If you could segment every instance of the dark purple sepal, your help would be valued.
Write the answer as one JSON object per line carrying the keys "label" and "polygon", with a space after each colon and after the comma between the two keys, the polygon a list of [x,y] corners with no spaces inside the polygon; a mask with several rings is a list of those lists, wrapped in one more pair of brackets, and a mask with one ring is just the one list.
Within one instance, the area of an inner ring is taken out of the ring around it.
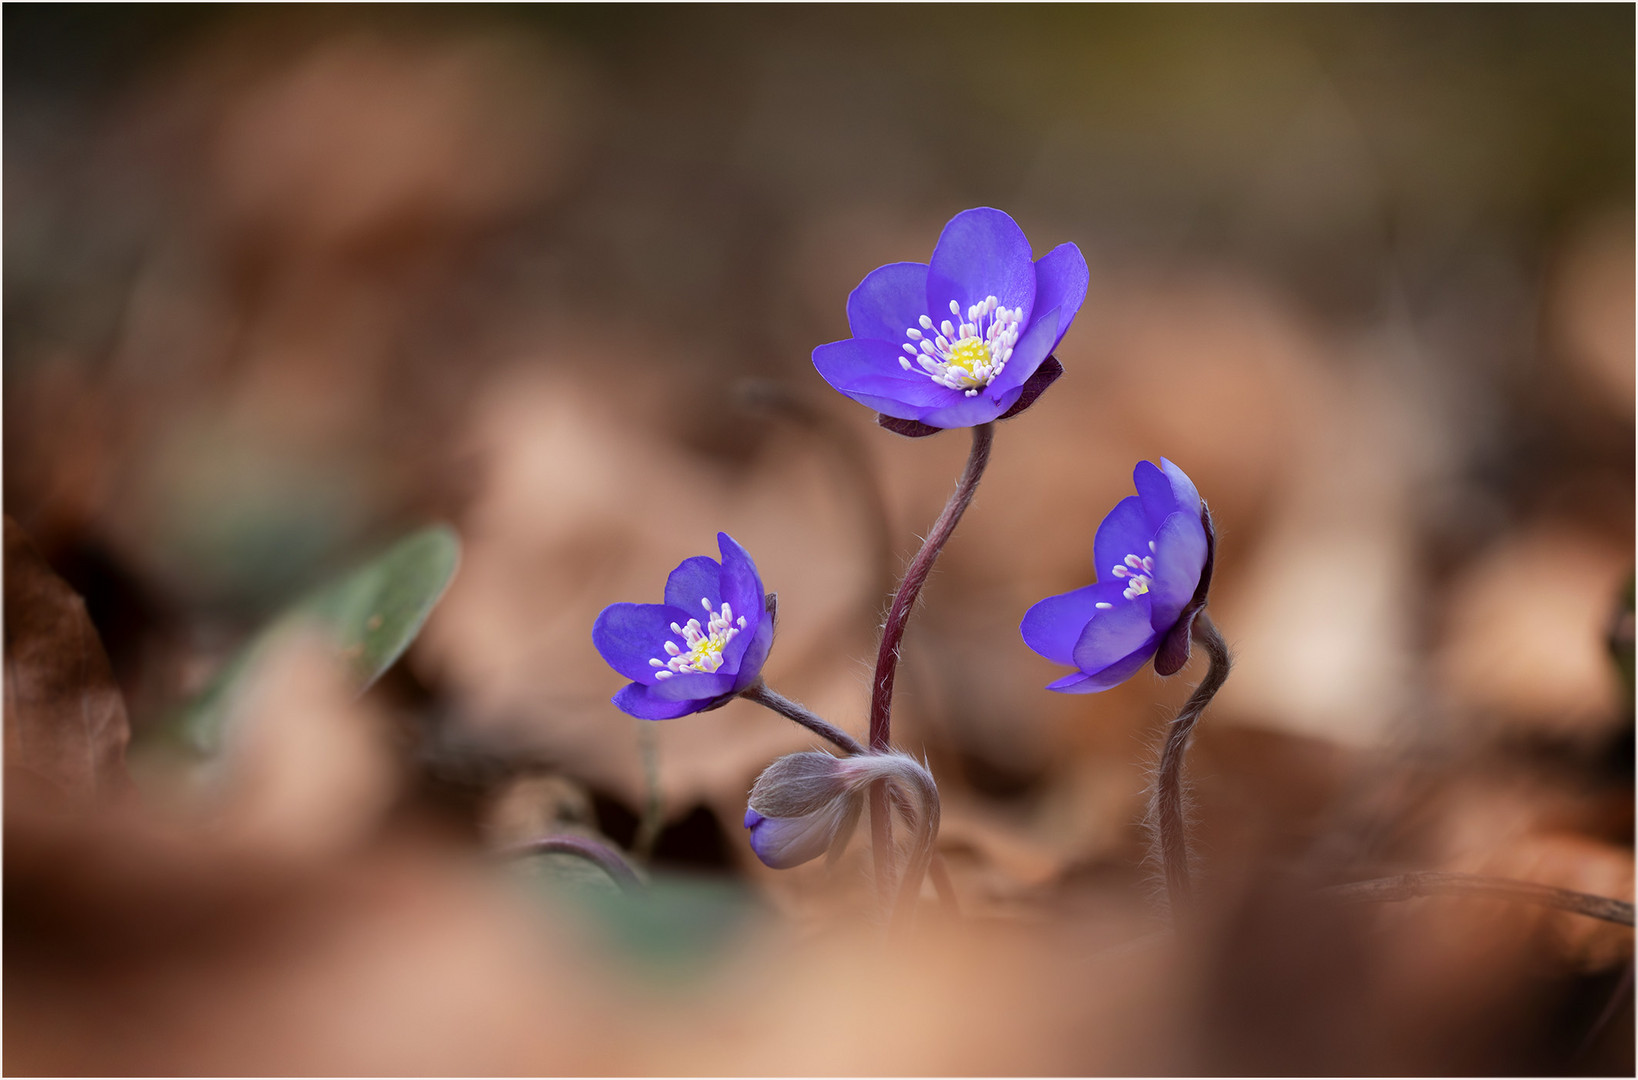
{"label": "dark purple sepal", "polygon": [[998,418],[1004,420],[1019,414],[1027,408],[1051,385],[1063,374],[1063,366],[1054,356],[1048,356],[1024,384],[1019,398],[1011,407]]}
{"label": "dark purple sepal", "polygon": [[1206,556],[1196,590],[1174,625],[1164,636],[1154,659],[1154,668],[1161,676],[1169,676],[1182,669],[1189,660],[1192,626],[1197,615],[1204,609],[1213,572],[1215,551],[1215,530],[1208,507],[1203,499],[1201,505],[1201,521],[1207,541]]}
{"label": "dark purple sepal", "polygon": [[877,414],[877,424],[887,430],[906,437],[915,438],[925,437],[937,434],[944,429],[924,424],[918,421],[891,417],[884,414]]}
{"label": "dark purple sepal", "polygon": [[738,692],[730,692],[719,696],[711,700],[703,706],[691,711],[697,713],[701,713],[718,709],[724,706],[734,699],[738,696]]}

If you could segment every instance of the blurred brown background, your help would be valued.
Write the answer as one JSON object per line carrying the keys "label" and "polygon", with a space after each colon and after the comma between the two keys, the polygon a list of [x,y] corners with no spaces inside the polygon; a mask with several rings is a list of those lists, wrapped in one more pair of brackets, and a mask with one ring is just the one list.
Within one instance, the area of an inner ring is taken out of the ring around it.
{"label": "blurred brown background", "polygon": [[[1631,931],[1428,900],[1337,925],[1291,914],[1277,879],[1351,880],[1391,867],[1463,868],[1632,898],[1632,695],[1609,651],[1634,547],[1633,13],[1631,7],[795,7],[283,8],[10,6],[5,11],[4,507],[88,604],[139,738],[300,591],[426,520],[452,521],[466,545],[457,580],[408,658],[370,695],[359,769],[275,795],[259,840],[177,853],[197,875],[65,877],[60,844],[182,843],[87,834],[8,845],[7,906],[53,911],[93,887],[121,915],[6,925],[32,1002],[22,1029],[7,980],[7,1068],[13,1071],[1619,1071],[1631,1069]],[[893,578],[942,504],[967,448],[961,433],[903,441],[817,378],[810,349],[846,335],[845,295],[879,263],[927,259],[944,220],[973,204],[1005,208],[1041,251],[1072,239],[1092,266],[1088,303],[1058,353],[1067,374],[1028,414],[999,428],[993,466],[912,621],[895,719],[896,741],[930,760],[945,796],[943,847],[967,913],[916,961],[855,984],[874,953],[816,949],[864,904],[863,861],[775,874],[754,863],[738,825],[751,779],[807,736],[749,704],[650,726],[620,715],[588,630],[605,603],[657,600],[667,571],[726,529],[750,549],[782,609],[769,683],[860,732],[876,628]],[[1139,819],[1154,734],[1189,681],[1142,674],[1106,695],[1059,696],[1015,629],[1029,603],[1091,581],[1091,535],[1145,456],[1187,469],[1220,521],[1213,612],[1239,659],[1191,757],[1203,870],[1221,900],[1213,938],[1181,952],[1102,953],[1150,928]],[[645,1005],[650,1040],[615,1048],[596,1041],[626,984],[588,990],[562,947],[538,967],[470,926],[493,896],[445,870],[462,853],[564,824],[652,850],[654,867],[733,887],[761,912],[690,986],[750,1029],[732,1037],[659,1000]],[[430,956],[505,1005],[473,1036],[437,995],[360,1019],[311,1003],[311,986],[355,977],[363,1001],[401,984],[352,924],[373,926],[384,903]],[[242,954],[176,930],[182,954],[142,914],[178,903],[169,887],[221,920],[222,941],[268,919],[310,951]],[[253,895],[212,898],[270,828],[304,855]],[[342,754],[318,733],[283,750],[298,775]],[[108,1026],[157,984],[175,996],[115,1035]],[[232,1034],[269,999],[288,1039]],[[62,959],[94,924],[122,959]],[[829,1009],[871,1034],[815,1047]],[[519,1001],[558,1011],[548,1038]],[[419,1031],[426,1057],[386,1032]]]}

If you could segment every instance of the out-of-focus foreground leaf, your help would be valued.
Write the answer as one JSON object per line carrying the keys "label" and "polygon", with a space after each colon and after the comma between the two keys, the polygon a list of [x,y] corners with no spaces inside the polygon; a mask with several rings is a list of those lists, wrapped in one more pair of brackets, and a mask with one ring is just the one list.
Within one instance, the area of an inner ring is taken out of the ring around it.
{"label": "out-of-focus foreground leaf", "polygon": [[311,592],[273,620],[225,664],[216,677],[195,700],[178,713],[169,732],[190,749],[208,756],[220,750],[229,719],[248,676],[266,659],[274,642],[299,624],[315,628],[333,645],[361,692],[398,659],[417,635],[452,579],[459,560],[460,540],[451,526],[437,525],[415,532],[354,571]]}
{"label": "out-of-focus foreground leaf", "polygon": [[130,732],[124,702],[98,635],[81,597],[43,560],[20,527],[8,516],[4,521],[5,621],[4,648],[5,668],[4,739],[7,772],[20,769],[71,800],[92,801],[113,794],[127,782],[123,757]]}
{"label": "out-of-focus foreground leaf", "polygon": [[516,875],[547,898],[566,902],[602,941],[652,975],[678,974],[709,963],[763,914],[763,909],[751,894],[735,883],[685,874],[657,874],[638,889],[624,889],[593,862],[568,853],[536,853],[517,860]]}

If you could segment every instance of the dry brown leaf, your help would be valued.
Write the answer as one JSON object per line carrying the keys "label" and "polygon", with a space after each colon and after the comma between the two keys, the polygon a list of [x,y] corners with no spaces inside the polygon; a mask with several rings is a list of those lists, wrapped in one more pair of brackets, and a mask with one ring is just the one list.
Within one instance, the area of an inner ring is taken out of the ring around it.
{"label": "dry brown leaf", "polygon": [[79,804],[103,800],[123,790],[128,782],[123,759],[130,732],[124,703],[97,633],[80,596],[40,557],[19,525],[5,517],[5,746],[7,771],[19,770],[43,782],[58,796]]}
{"label": "dry brown leaf", "polygon": [[596,1006],[615,1016],[607,1002],[584,1001],[576,986],[576,957],[549,910],[542,912],[497,878],[478,875],[467,859],[412,836],[341,862],[296,865],[134,818],[21,831],[8,819],[6,846],[7,949],[4,1066],[8,1073],[163,1075],[581,1074],[622,1069],[602,1047]]}
{"label": "dry brown leaf", "polygon": [[1446,630],[1436,658],[1436,673],[1455,710],[1477,732],[1488,735],[1510,728],[1566,738],[1597,738],[1621,719],[1616,705],[1617,677],[1602,640],[1610,608],[1632,559],[1631,547],[1573,525],[1546,523],[1504,537],[1461,575],[1453,587]]}

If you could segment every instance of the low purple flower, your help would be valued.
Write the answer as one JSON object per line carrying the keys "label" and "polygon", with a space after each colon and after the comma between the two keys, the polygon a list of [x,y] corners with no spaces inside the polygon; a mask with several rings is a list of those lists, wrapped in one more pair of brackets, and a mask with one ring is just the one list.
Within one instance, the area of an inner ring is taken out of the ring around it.
{"label": "low purple flower", "polygon": [[1125,498],[1104,518],[1093,541],[1098,583],[1040,601],[1027,612],[1019,628],[1028,647],[1050,660],[1074,666],[1079,670],[1050,684],[1047,689],[1068,693],[1092,693],[1115,687],[1153,658],[1158,674],[1172,675],[1188,661],[1192,624],[1206,602],[1213,564],[1215,537],[1209,512],[1189,477],[1163,457],[1159,467],[1148,461],[1139,462],[1133,474],[1137,495]]}
{"label": "low purple flower", "polygon": [[717,534],[722,563],[703,555],[686,559],[669,575],[662,604],[616,603],[600,612],[593,629],[593,642],[607,663],[632,681],[611,699],[620,710],[641,719],[665,719],[718,708],[757,681],[773,640],[774,627],[758,572],[747,551],[724,532]]}
{"label": "low purple flower", "polygon": [[942,429],[974,426],[1020,413],[1063,372],[1053,353],[1084,301],[1088,283],[1087,264],[1075,244],[1063,243],[1036,261],[1023,231],[1006,213],[990,208],[976,208],[960,213],[945,226],[929,263],[893,263],[872,271],[848,297],[847,311],[852,338],[819,346],[812,355],[816,369],[837,391],[878,411],[882,425],[903,434],[926,435]]}

